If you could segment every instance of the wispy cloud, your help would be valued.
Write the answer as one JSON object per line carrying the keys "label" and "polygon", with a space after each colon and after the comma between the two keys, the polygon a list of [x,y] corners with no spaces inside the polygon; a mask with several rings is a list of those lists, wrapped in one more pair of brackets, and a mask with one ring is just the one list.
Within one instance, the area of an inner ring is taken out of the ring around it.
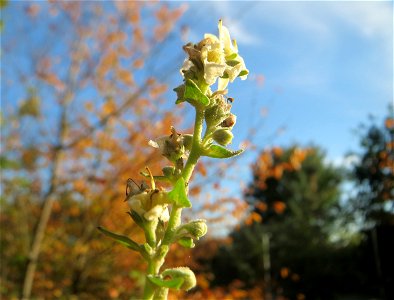
{"label": "wispy cloud", "polygon": [[248,2],[242,3],[243,2],[220,1],[210,1],[209,4],[210,9],[212,10],[223,19],[224,23],[229,29],[231,33],[232,37],[236,39],[238,44],[251,45],[259,45],[262,41],[261,37],[253,33],[252,29],[247,27],[243,21],[242,23],[242,17],[249,13],[252,8],[252,3]]}

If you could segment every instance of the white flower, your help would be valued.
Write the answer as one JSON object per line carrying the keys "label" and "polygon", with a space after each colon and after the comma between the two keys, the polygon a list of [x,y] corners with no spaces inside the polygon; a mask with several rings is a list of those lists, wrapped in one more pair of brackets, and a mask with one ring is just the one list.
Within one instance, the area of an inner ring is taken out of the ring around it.
{"label": "white flower", "polygon": [[184,76],[184,72],[188,71],[193,65],[193,64],[189,59],[185,59],[183,64],[180,70],[181,75]]}
{"label": "white flower", "polygon": [[217,37],[211,34],[205,34],[205,45],[201,49],[201,59],[203,63],[204,67],[204,79],[208,85],[213,85],[219,77],[223,76],[224,72],[226,69],[225,56],[223,50],[222,44]]}
{"label": "white flower", "polygon": [[221,19],[218,25],[219,33],[219,37],[212,34],[205,34],[204,39],[195,45],[189,43],[183,47],[190,57],[185,60],[180,70],[182,75],[192,67],[195,66],[197,70],[203,70],[203,76],[207,85],[212,86],[218,79],[218,90],[225,90],[229,82],[233,82],[237,76],[244,80],[247,78],[248,70],[247,70],[243,59],[238,53],[238,48],[235,40],[231,40],[229,30],[223,25]]}
{"label": "white flower", "polygon": [[230,35],[229,30],[223,25],[221,19],[218,24],[219,34],[219,38],[211,34],[205,34],[201,51],[201,57],[204,67],[204,79],[208,85],[213,85],[219,77],[218,89],[224,91],[229,82],[233,82],[244,70],[244,75],[240,76],[242,80],[246,80],[248,71],[246,68],[243,58],[238,54],[238,48],[235,40],[232,41]]}
{"label": "white flower", "polygon": [[145,218],[146,220],[151,221],[158,219],[162,220],[163,222],[167,222],[169,219],[169,214],[167,206],[168,204],[167,197],[167,193],[162,191],[156,190],[148,190],[139,194],[132,196],[128,201],[130,208],[134,211],[139,215]]}

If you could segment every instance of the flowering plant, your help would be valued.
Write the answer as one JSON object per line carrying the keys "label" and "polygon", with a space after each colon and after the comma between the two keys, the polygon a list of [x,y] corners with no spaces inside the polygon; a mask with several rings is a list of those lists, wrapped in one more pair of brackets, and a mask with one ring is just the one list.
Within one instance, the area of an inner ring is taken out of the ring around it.
{"label": "flowering plant", "polygon": [[[232,129],[236,122],[236,116],[231,113],[232,102],[226,96],[228,83],[233,81],[238,77],[244,80],[249,75],[243,59],[239,54],[236,42],[231,40],[228,29],[219,21],[219,37],[212,34],[205,34],[204,39],[196,44],[188,43],[183,48],[188,56],[185,60],[180,71],[183,77],[183,83],[173,90],[177,93],[176,104],[187,102],[194,107],[196,114],[193,134],[186,134],[178,133],[175,128],[171,127],[171,134],[148,143],[158,149],[164,157],[168,159],[171,165],[163,168],[163,175],[153,176],[148,168],[141,174],[150,179],[150,188],[146,183],[139,186],[130,178],[126,187],[126,197],[131,209],[129,214],[136,224],[144,230],[146,243],[138,244],[128,237],[113,233],[101,227],[97,229],[129,248],[140,253],[147,262],[148,266],[143,299],[166,299],[169,289],[177,289],[188,290],[196,286],[196,278],[193,272],[187,267],[180,267],[160,271],[171,244],[176,243],[188,248],[194,247],[194,242],[206,234],[207,230],[206,220],[198,219],[185,224],[181,224],[181,213],[183,208],[190,208],[192,205],[188,197],[189,180],[200,156],[216,158],[229,158],[240,154],[243,150],[232,151],[226,147],[233,139]],[[157,188],[155,181],[167,181],[173,187],[169,191]],[[217,83],[217,89],[212,91],[214,83]],[[206,130],[203,135],[204,121]]]}

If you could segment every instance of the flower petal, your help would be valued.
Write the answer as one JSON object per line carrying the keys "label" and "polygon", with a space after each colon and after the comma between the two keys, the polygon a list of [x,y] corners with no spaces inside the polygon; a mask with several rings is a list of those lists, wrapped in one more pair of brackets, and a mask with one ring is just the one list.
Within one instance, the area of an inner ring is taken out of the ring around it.
{"label": "flower petal", "polygon": [[152,146],[153,147],[158,149],[159,147],[158,143],[152,140],[149,140],[148,145]]}
{"label": "flower petal", "polygon": [[152,221],[160,217],[162,214],[165,208],[165,205],[157,205],[153,207],[149,210],[150,211],[144,213],[144,218],[149,221]]}
{"label": "flower petal", "polygon": [[219,91],[224,90],[225,90],[229,82],[229,78],[219,78],[218,81],[218,89]]}
{"label": "flower petal", "polygon": [[224,71],[226,70],[226,66],[225,64],[221,64],[206,62],[204,65],[204,78],[207,84],[210,85],[214,84],[215,83],[217,78],[223,76]]}

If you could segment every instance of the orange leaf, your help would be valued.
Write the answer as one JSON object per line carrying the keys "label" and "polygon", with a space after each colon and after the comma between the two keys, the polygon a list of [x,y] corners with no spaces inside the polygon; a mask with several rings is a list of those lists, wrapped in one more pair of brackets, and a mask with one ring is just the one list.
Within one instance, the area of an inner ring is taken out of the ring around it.
{"label": "orange leaf", "polygon": [[117,71],[117,75],[118,77],[124,84],[129,85],[133,85],[134,82],[133,77],[131,72],[125,69],[118,69]]}
{"label": "orange leaf", "polygon": [[140,58],[139,58],[135,60],[134,59],[133,66],[133,67],[137,69],[141,69],[144,65],[144,60]]}
{"label": "orange leaf", "polygon": [[108,100],[107,100],[104,104],[102,109],[104,114],[107,115],[111,114],[116,110],[116,106],[115,102],[111,99],[110,99]]}
{"label": "orange leaf", "polygon": [[282,214],[286,208],[286,204],[284,202],[280,201],[274,201],[273,206],[274,211],[278,214]]}
{"label": "orange leaf", "polygon": [[385,121],[385,127],[389,129],[390,129],[394,128],[394,119],[392,118],[387,118]]}
{"label": "orange leaf", "polygon": [[283,278],[287,278],[289,275],[289,269],[285,267],[284,267],[282,268],[281,268],[280,272],[280,276]]}

